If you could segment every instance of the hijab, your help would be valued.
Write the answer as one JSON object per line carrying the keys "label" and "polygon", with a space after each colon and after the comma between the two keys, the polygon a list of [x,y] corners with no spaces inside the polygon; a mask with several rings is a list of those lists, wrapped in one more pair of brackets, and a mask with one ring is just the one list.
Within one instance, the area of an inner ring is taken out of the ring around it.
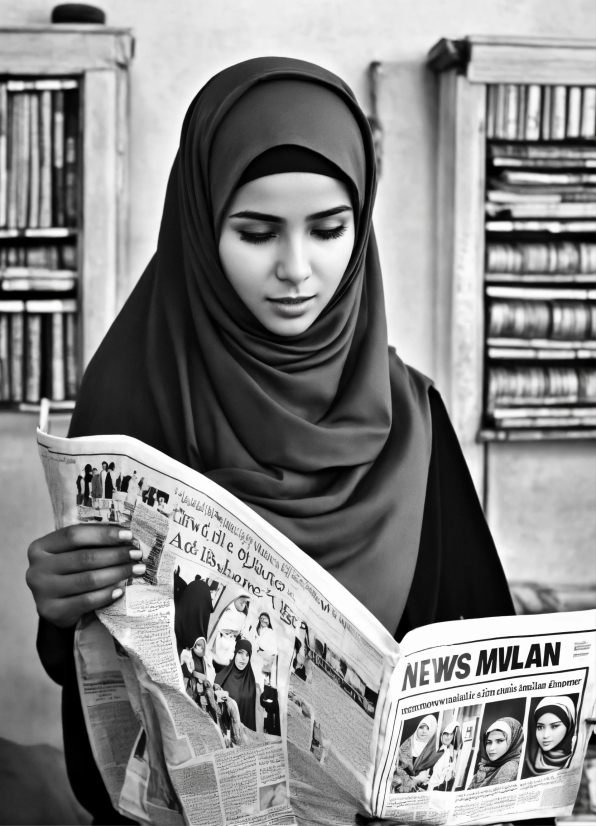
{"label": "hijab", "polygon": [[211,592],[207,583],[203,580],[194,580],[185,587],[175,608],[174,626],[179,655],[183,649],[192,649],[197,639],[203,637],[206,642],[210,616],[212,612],[212,605]]}
{"label": "hijab", "polygon": [[[230,696],[237,704],[242,724],[253,731],[256,731],[256,682],[253,672],[251,660],[252,656],[252,644],[247,639],[239,639],[236,643],[233,660],[217,675],[217,682],[221,688],[228,692]],[[244,669],[240,670],[235,663],[236,654],[241,650],[248,651],[249,659]]]}
{"label": "hijab", "polygon": [[[417,774],[422,771],[430,768],[437,762],[441,755],[436,749],[435,736],[437,729],[437,718],[433,715],[427,715],[420,721],[414,734],[410,739],[413,762],[414,773]],[[429,730],[429,735],[425,740],[419,739],[419,733],[421,725],[426,725]]]}
{"label": "hijab", "polygon": [[[498,770],[507,763],[514,760],[519,762],[524,741],[523,728],[518,721],[510,717],[502,717],[489,726],[484,734],[483,743],[478,769],[473,781],[476,787],[489,785],[496,780],[498,782],[496,775]],[[501,732],[505,738],[507,745],[505,753],[495,761],[490,760],[486,752],[486,744],[489,733],[496,730]]]}
{"label": "hijab", "polygon": [[[534,736],[530,737],[526,757],[526,765],[531,775],[538,775],[569,767],[576,739],[576,710],[572,699],[567,696],[544,697],[537,705],[533,715]],[[548,713],[553,714],[562,722],[566,729],[565,736],[555,748],[549,751],[543,751],[536,737],[536,728],[541,717]]]}
{"label": "hijab", "polygon": [[[381,270],[372,223],[376,184],[374,147],[369,125],[351,90],[338,77],[316,65],[288,58],[267,57],[250,60],[228,68],[211,79],[193,100],[184,120],[179,148],[168,183],[157,251],[89,365],[83,378],[69,436],[122,433],[135,437],[209,477],[249,505],[331,573],[394,634],[405,606],[417,559],[431,448],[429,381],[403,363],[388,347]],[[225,276],[218,254],[219,231],[226,207],[245,169],[260,155],[278,146],[298,146],[324,157],[352,182],[356,212],[356,236],[352,257],[333,298],[307,331],[283,338],[265,329],[245,306]]]}
{"label": "hijab", "polygon": [[[461,749],[463,743],[460,726],[457,721],[452,721],[446,725],[441,734],[439,746],[439,750],[446,751],[453,751]],[[444,734],[453,734],[453,736],[450,744],[444,744],[442,739]]]}

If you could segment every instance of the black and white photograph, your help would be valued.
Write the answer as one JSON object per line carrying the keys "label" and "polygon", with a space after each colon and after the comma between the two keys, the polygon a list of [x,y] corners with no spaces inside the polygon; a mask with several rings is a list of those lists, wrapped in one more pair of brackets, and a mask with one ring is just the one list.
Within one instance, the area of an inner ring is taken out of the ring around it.
{"label": "black and white photograph", "polygon": [[[562,789],[495,813],[495,823],[596,817],[596,736],[593,732],[596,510],[596,6],[593,0],[293,0],[203,0],[174,4],[161,0],[0,0],[0,553],[2,557],[0,689],[0,822],[23,826],[155,823],[162,817],[128,776],[162,751],[172,799],[168,826],[261,818],[263,826],[294,820],[298,826],[347,826],[366,814],[372,824],[401,813],[416,822],[432,813],[412,800],[441,800],[443,826],[453,826],[459,801],[502,796],[517,783]],[[453,654],[460,640],[494,639],[505,626],[519,655],[544,618],[553,655],[548,662],[491,659],[503,681],[525,679],[527,702],[455,691],[443,707],[430,705],[431,684],[418,684],[401,732],[390,718],[406,696],[392,679],[403,651],[453,622]],[[76,665],[90,617],[96,616],[129,657],[126,686],[86,695]],[[121,763],[109,764],[103,744],[119,740],[113,701],[137,707],[140,685],[161,704],[156,726]],[[389,729],[400,754],[381,767]],[[178,526],[194,551],[170,544]],[[256,748],[250,783],[243,761]]]}

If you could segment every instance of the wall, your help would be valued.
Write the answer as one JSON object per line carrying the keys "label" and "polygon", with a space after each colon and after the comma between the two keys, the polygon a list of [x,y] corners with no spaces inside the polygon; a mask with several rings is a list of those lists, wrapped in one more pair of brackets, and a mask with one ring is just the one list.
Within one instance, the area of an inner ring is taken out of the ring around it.
{"label": "wall", "polygon": [[[436,125],[436,94],[433,77],[424,70],[426,52],[441,36],[459,37],[469,33],[578,37],[594,32],[596,10],[592,0],[374,0],[299,0],[291,4],[265,0],[96,0],[107,12],[109,25],[133,27],[136,38],[136,54],[131,73],[131,117],[129,281],[123,292],[130,290],[154,251],[166,184],[185,110],[195,93],[210,76],[231,63],[263,54],[281,54],[318,62],[342,76],[352,86],[366,111],[369,105],[365,72],[372,59],[387,62],[386,84],[380,101],[386,130],[385,171],[380,186],[375,219],[384,273],[390,339],[405,360],[432,376],[435,303],[433,233]],[[2,627],[12,630],[3,636],[0,652],[0,735],[24,742],[58,742],[58,693],[42,672],[34,650],[35,613],[22,579],[26,565],[25,550],[32,538],[51,529],[49,507],[34,446],[34,420],[2,414],[0,418],[0,521],[10,527],[0,535],[0,555],[7,561],[1,586]],[[522,508],[513,488],[507,500],[507,474],[516,472],[509,464],[497,472],[497,489],[503,493],[494,516],[507,551],[507,568],[515,577],[519,538],[516,527],[526,521],[524,537],[533,537],[535,517],[531,508]],[[48,0],[0,0],[0,24],[6,26],[48,22],[53,3]],[[534,446],[520,449],[515,458],[535,482],[536,499],[542,466],[556,467],[550,445],[542,448],[539,457]],[[550,496],[559,502],[558,516],[564,520],[558,534],[546,526],[541,535],[550,549],[565,548],[566,516],[560,506],[567,481],[556,472]],[[577,450],[568,456],[573,480],[588,478],[591,459]],[[499,528],[508,507],[516,541]]]}

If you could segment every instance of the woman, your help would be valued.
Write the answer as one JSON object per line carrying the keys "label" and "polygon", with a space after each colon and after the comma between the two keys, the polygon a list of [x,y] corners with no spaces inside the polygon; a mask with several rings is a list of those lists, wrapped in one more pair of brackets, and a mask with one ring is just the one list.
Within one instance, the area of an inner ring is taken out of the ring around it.
{"label": "woman", "polygon": [[209,638],[209,648],[217,674],[224,667],[230,664],[234,655],[236,641],[242,634],[246,623],[250,598],[248,594],[242,593],[232,600],[224,609]]}
{"label": "woman", "polygon": [[433,768],[432,774],[428,786],[429,790],[433,789],[440,791],[451,791],[456,773],[458,756],[463,743],[460,726],[457,721],[452,721],[446,725],[441,734],[439,750],[441,754],[440,758]]}
{"label": "woman", "polygon": [[572,699],[567,696],[544,697],[537,705],[533,715],[534,731],[530,736],[526,754],[523,777],[542,775],[556,770],[568,768],[571,762],[576,740],[576,709]]}
{"label": "woman", "polygon": [[206,582],[202,580],[194,580],[185,587],[175,609],[174,625],[178,651],[183,675],[186,681],[193,677],[200,682],[206,680],[212,684],[215,678],[215,672],[207,646],[207,630],[212,609],[211,592]]}
{"label": "woman", "polygon": [[433,715],[427,715],[419,723],[413,735],[406,739],[399,748],[398,760],[392,783],[392,793],[403,793],[425,791],[429,783],[432,768],[441,757],[441,752],[436,750],[435,736],[437,728],[437,718]]}
{"label": "woman", "polygon": [[[514,613],[508,588],[463,456],[439,395],[427,378],[405,365],[388,345],[381,270],[371,218],[377,185],[374,147],[368,122],[350,89],[337,77],[318,66],[287,58],[257,58],[227,69],[208,82],[189,107],[168,186],[156,254],[86,370],[71,425],[70,436],[117,433],[133,436],[202,472],[247,503],[330,572],[399,639],[411,628],[435,621]],[[81,612],[111,604],[117,584],[132,574],[130,536],[117,537],[95,526],[93,534],[74,528],[67,541],[58,533],[32,542],[30,582],[41,618],[38,646],[47,671],[64,686],[66,749],[73,784],[94,814],[106,801],[84,730],[72,661],[73,626]],[[95,587],[82,595],[58,576],[67,553],[71,571],[93,563],[80,579]],[[104,554],[77,556],[78,550],[100,546]]]}
{"label": "woman", "polygon": [[252,644],[247,639],[240,639],[236,642],[233,661],[217,675],[217,682],[220,687],[236,703],[239,712],[240,722],[249,729],[256,732],[256,713],[257,691],[256,683],[251,664]]}
{"label": "woman", "polygon": [[259,616],[254,639],[255,653],[260,656],[262,664],[262,671],[267,674],[271,674],[275,657],[277,654],[277,645],[275,633],[272,627],[270,616],[268,612],[261,612]]}
{"label": "woman", "polygon": [[469,790],[517,780],[520,758],[524,740],[522,725],[512,717],[503,717],[496,721],[486,730],[483,740],[483,749],[476,773],[468,787]]}

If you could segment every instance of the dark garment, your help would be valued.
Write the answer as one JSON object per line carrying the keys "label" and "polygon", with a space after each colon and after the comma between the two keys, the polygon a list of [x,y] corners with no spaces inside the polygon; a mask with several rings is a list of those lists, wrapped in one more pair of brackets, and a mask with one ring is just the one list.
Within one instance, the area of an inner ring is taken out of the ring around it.
{"label": "dark garment", "polygon": [[[220,671],[217,676],[217,682],[237,704],[241,724],[256,732],[256,698],[257,694],[256,683],[251,663],[252,651],[252,644],[247,639],[237,639],[235,648],[234,657],[231,662]],[[236,666],[236,655],[241,650],[246,651],[249,656],[248,662],[242,670]]]}
{"label": "dark garment", "polygon": [[264,730],[267,734],[280,736],[281,734],[279,711],[278,693],[277,690],[269,685],[265,685],[260,697],[260,703],[266,714],[264,722]]}
{"label": "dark garment", "polygon": [[[399,640],[414,627],[445,620],[514,614],[513,606],[501,565],[458,442],[438,392],[431,388],[429,394],[432,417],[433,444],[424,510],[424,516],[417,564],[404,615],[395,636]],[[63,686],[63,721],[66,759],[73,790],[82,804],[103,823],[119,824],[129,822],[114,812],[110,821],[105,811],[113,811],[91,753],[84,723],[75,675],[72,650],[74,629],[60,629],[41,619],[37,644],[42,663],[50,677]]]}
{"label": "dark garment", "polygon": [[122,480],[121,485],[121,489],[120,487],[121,492],[126,493],[128,492],[129,483],[131,478],[131,475],[126,475]]}
{"label": "dark garment", "polygon": [[114,489],[114,485],[112,479],[111,473],[112,472],[108,471],[105,478],[105,496],[104,498],[108,499],[112,499]]}
{"label": "dark garment", "polygon": [[181,598],[185,588],[187,587],[187,582],[179,575],[179,568],[174,571],[174,585],[173,596],[175,605],[179,602]]}
{"label": "dark garment", "polygon": [[207,640],[209,620],[212,612],[212,603],[211,592],[206,582],[202,580],[195,580],[185,587],[182,596],[175,609],[174,627],[177,642],[178,654],[184,649],[191,649],[199,637]]}

